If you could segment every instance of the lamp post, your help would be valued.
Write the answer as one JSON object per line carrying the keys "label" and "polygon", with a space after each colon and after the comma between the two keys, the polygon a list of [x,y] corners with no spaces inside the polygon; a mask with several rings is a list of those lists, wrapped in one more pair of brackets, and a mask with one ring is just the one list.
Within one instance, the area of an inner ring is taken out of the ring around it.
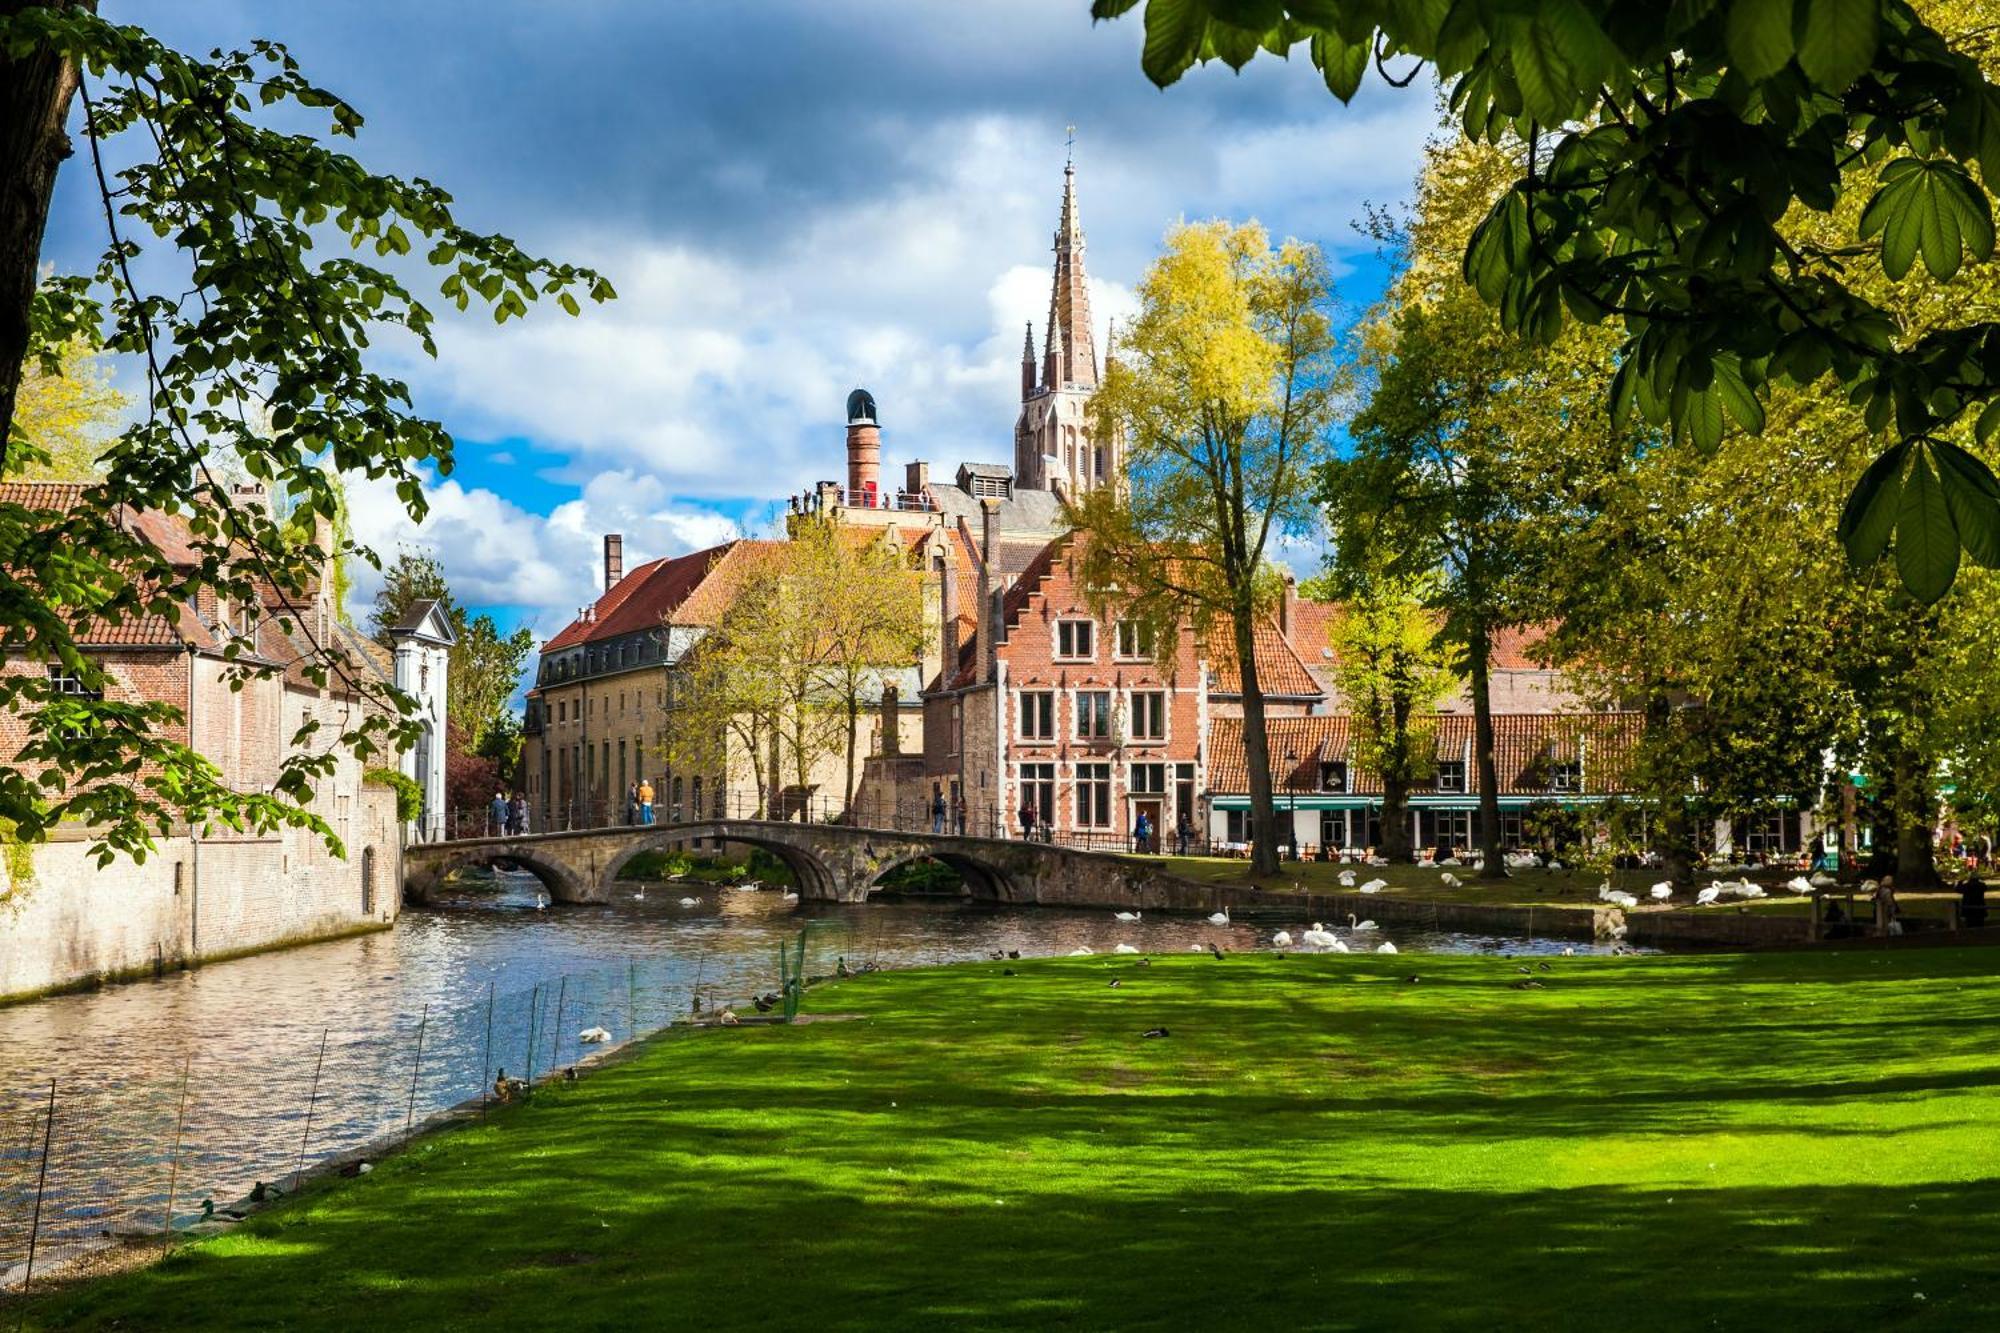
{"label": "lamp post", "polygon": [[1296,829],[1296,789],[1291,779],[1298,761],[1298,755],[1295,749],[1289,746],[1285,755],[1285,783],[1288,802],[1287,842],[1292,852],[1290,859],[1294,861],[1298,860],[1298,845]]}

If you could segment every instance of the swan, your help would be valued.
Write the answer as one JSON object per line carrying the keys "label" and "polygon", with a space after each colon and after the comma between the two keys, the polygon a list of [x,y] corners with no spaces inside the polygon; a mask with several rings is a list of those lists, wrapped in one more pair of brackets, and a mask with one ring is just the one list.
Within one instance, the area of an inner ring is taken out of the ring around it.
{"label": "swan", "polygon": [[1354,887],[1356,880],[1355,873],[1351,870],[1344,870],[1340,872],[1338,879],[1341,887]]}
{"label": "swan", "polygon": [[759,882],[755,881],[748,881],[730,886],[736,891],[740,892],[753,893],[758,891],[761,886]]}
{"label": "swan", "polygon": [[1784,887],[1793,892],[1804,895],[1811,894],[1816,886],[1806,878],[1802,876],[1794,878],[1786,883]]}
{"label": "swan", "polygon": [[1819,872],[1810,877],[1809,884],[1815,888],[1826,888],[1835,886],[1837,882],[1836,878],[1823,872]]}
{"label": "swan", "polygon": [[1385,858],[1377,856],[1369,856],[1364,859],[1365,864],[1374,867],[1385,867],[1391,863]]}
{"label": "swan", "polygon": [[1122,955],[1131,955],[1139,952],[1136,948],[1126,943],[1120,942],[1114,948],[1113,952]]}
{"label": "swan", "polygon": [[1332,951],[1345,954],[1350,952],[1349,948],[1346,943],[1340,940],[1336,936],[1333,940],[1331,947]]}
{"label": "swan", "polygon": [[1349,927],[1351,932],[1370,931],[1378,929],[1376,922],[1371,919],[1357,921],[1355,914],[1349,912]]}
{"label": "swan", "polygon": [[1673,890],[1670,882],[1661,882],[1653,885],[1649,891],[1653,900],[1662,901],[1669,899],[1672,895]]}
{"label": "swan", "polygon": [[1071,951],[1069,956],[1076,957],[1093,956],[1095,951],[1087,946],[1081,946]]}
{"label": "swan", "polygon": [[1378,893],[1388,886],[1385,879],[1375,878],[1359,886],[1359,892],[1366,894]]}
{"label": "swan", "polygon": [[1562,956],[1574,956],[1574,947],[1565,945],[1561,951]]}
{"label": "swan", "polygon": [[1396,954],[1399,952],[1396,946],[1391,942],[1385,941],[1377,946],[1375,950],[1376,954]]}
{"label": "swan", "polygon": [[1291,946],[1293,942],[1292,937],[1288,931],[1280,930],[1273,935],[1272,942],[1273,946],[1279,948],[1286,948]]}
{"label": "swan", "polygon": [[1116,911],[1113,918],[1122,922],[1135,922],[1142,919],[1142,912],[1138,911],[1129,912],[1123,911]]}
{"label": "swan", "polygon": [[1717,901],[1722,891],[1720,883],[1713,883],[1708,887],[1700,890],[1696,896],[1697,905],[1711,905]]}
{"label": "swan", "polygon": [[1311,947],[1344,951],[1343,947],[1335,934],[1326,930],[1316,921],[1311,929],[1302,934],[1302,943]]}
{"label": "swan", "polygon": [[1458,887],[1461,882],[1456,876],[1448,871],[1441,875],[1440,881],[1443,886],[1453,888]]}
{"label": "swan", "polygon": [[1209,924],[1213,925],[1226,926],[1230,924],[1228,909],[1226,905],[1222,910],[1211,914],[1207,919]]}
{"label": "swan", "polygon": [[638,901],[643,902],[645,899],[645,890],[642,888],[632,894],[633,901]]}
{"label": "swan", "polygon": [[545,892],[538,892],[536,896],[535,905],[536,910],[541,911],[546,911],[550,904],[550,900],[548,896]]}
{"label": "swan", "polygon": [[594,1026],[580,1031],[578,1035],[578,1042],[586,1044],[596,1044],[610,1041],[611,1033],[606,1029],[600,1026]]}
{"label": "swan", "polygon": [[1561,871],[1564,867],[1560,861],[1552,858],[1547,862],[1547,868],[1552,871]]}
{"label": "swan", "polygon": [[684,908],[698,906],[700,900],[694,897],[683,897],[678,900],[678,905]]}

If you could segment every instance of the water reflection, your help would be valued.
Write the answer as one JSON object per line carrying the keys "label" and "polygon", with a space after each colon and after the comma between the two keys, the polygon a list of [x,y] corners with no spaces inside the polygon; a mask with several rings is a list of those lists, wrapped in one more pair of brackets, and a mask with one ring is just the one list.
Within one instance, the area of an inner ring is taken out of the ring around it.
{"label": "water reflection", "polygon": [[[588,1053],[576,1033],[600,1025],[617,1041],[687,1018],[695,993],[737,1005],[776,986],[778,946],[809,923],[807,973],[832,974],[839,962],[886,967],[1114,949],[1120,942],[1153,954],[1217,945],[1236,952],[1268,946],[1274,924],[1157,916],[1121,923],[1110,912],[979,908],[952,901],[799,906],[774,892],[676,885],[621,889],[609,904],[536,909],[537,881],[508,875],[458,888],[432,908],[408,912],[394,931],[217,964],[162,979],[0,1008],[0,1264],[20,1260],[39,1159],[49,1079],[58,1095],[44,1235],[71,1246],[104,1229],[158,1227],[180,1138],[175,1213],[187,1222],[206,1196],[220,1204],[321,1158],[353,1148],[479,1093],[498,1065],[519,1076],[565,1065]],[[1357,950],[1391,938],[1401,950],[1557,952],[1566,942],[1393,929],[1354,937]]]}

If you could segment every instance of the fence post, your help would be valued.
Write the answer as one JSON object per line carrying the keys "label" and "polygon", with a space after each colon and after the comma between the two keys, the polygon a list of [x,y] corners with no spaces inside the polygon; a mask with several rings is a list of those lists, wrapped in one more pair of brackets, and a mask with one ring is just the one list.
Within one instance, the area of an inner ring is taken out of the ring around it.
{"label": "fence post", "polygon": [[556,1009],[552,1035],[552,1053],[550,1069],[554,1070],[560,1063],[560,1052],[563,1008],[566,996],[567,978],[566,974],[560,979],[558,1004]]}
{"label": "fence post", "polygon": [[184,1055],[183,1079],[178,1110],[173,1154],[170,1169],[170,1181],[165,1209],[164,1229],[170,1247],[173,1234],[173,1207],[177,1185],[178,1162],[182,1144],[191,1058],[191,1052]]}
{"label": "fence post", "polygon": [[531,1005],[529,1018],[525,1078],[527,1084],[532,1085],[532,1064],[538,1032],[539,998],[541,987],[539,983],[531,991]]}
{"label": "fence post", "polygon": [[417,1039],[413,1069],[406,1114],[405,1140],[410,1136],[413,1121],[414,1101],[419,1080],[424,1039],[427,1025],[428,1002],[423,1007]]}
{"label": "fence post", "polygon": [[485,1070],[492,1067],[491,1054],[495,988],[496,982],[489,979],[489,997],[486,1013],[485,1034],[480,1079],[481,1113],[482,1120],[486,1118],[489,1090],[493,1081],[485,1078]]}
{"label": "fence post", "polygon": [[302,1180],[303,1160],[307,1150],[313,1117],[316,1109],[317,1089],[320,1080],[326,1046],[330,1029],[323,1028],[322,1040],[312,1082],[307,1114],[291,1192],[296,1193]]}
{"label": "fence post", "polygon": [[628,960],[628,1039],[635,1040],[637,1036],[636,1015],[636,960]]}
{"label": "fence post", "polygon": [[36,1198],[32,1217],[30,1239],[22,1288],[23,1310],[23,1324],[26,1316],[25,1304],[31,1282],[46,1184],[46,1176],[52,1141],[53,1122],[56,1108],[56,1081],[51,1079],[43,1148],[39,1171]]}

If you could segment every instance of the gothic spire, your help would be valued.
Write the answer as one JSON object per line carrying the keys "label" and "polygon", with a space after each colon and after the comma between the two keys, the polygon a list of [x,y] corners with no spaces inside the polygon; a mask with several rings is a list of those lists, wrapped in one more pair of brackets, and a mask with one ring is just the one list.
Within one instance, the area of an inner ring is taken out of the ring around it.
{"label": "gothic spire", "polygon": [[1096,388],[1098,377],[1084,260],[1084,236],[1077,213],[1074,162],[1066,163],[1061,215],[1054,242],[1055,259],[1049,323],[1051,351],[1062,350],[1050,388],[1072,385],[1084,388]]}

